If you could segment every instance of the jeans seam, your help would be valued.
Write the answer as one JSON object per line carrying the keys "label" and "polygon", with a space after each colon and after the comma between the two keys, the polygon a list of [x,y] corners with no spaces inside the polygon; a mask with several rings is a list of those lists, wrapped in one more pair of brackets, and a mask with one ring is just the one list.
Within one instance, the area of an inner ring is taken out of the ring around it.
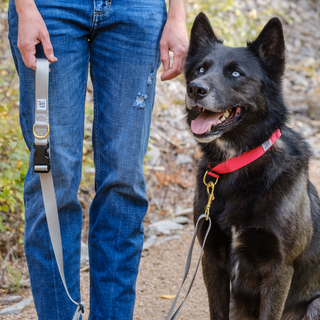
{"label": "jeans seam", "polygon": [[[113,296],[115,282],[113,281],[112,283],[110,296],[111,298],[111,310],[113,310],[114,298],[114,294]],[[115,265],[113,279],[116,279],[116,273],[118,269],[119,261],[118,255],[116,255],[117,257],[117,259],[115,259]],[[121,213],[119,220],[119,232],[120,233],[121,228],[122,226],[122,222],[123,216]],[[116,247],[116,248],[118,252],[119,248],[120,234],[119,234],[118,235]],[[119,212],[123,212],[123,201],[121,201],[121,211]]]}
{"label": "jeans seam", "polygon": [[107,7],[102,11],[101,12],[97,11],[94,12],[95,16],[100,17],[104,16],[105,15],[109,12],[110,8],[111,8],[112,0],[109,0],[107,3]]}

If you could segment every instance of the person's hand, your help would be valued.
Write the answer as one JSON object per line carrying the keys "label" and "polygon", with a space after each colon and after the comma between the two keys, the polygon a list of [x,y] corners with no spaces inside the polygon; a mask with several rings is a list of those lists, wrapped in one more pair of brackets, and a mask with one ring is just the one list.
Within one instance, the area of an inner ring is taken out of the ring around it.
{"label": "person's hand", "polygon": [[57,58],[54,55],[52,46],[47,28],[44,21],[39,12],[34,2],[32,1],[22,1],[16,0],[16,6],[19,18],[18,27],[18,42],[17,44],[21,54],[24,62],[26,66],[34,70],[36,69],[36,45],[41,42],[43,47],[44,52],[46,57],[49,61],[49,63],[57,62]]}
{"label": "person's hand", "polygon": [[[161,76],[162,81],[170,80],[176,77],[182,73],[184,65],[184,61],[188,48],[189,43],[185,19],[177,18],[170,18],[169,15],[164,28],[160,42],[160,58],[162,62],[165,72]],[[171,67],[170,62],[169,51],[173,52],[173,61]]]}

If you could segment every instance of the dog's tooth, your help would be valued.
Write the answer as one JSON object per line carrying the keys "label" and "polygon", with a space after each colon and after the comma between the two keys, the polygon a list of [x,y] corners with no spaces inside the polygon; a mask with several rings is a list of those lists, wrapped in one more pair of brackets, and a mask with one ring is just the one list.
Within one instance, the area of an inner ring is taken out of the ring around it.
{"label": "dog's tooth", "polygon": [[225,116],[224,115],[218,120],[221,120],[221,122],[226,120]]}
{"label": "dog's tooth", "polygon": [[228,118],[230,114],[229,110],[225,111],[225,112],[223,116],[226,118]]}
{"label": "dog's tooth", "polygon": [[222,121],[219,119],[217,123],[218,124],[220,124]]}

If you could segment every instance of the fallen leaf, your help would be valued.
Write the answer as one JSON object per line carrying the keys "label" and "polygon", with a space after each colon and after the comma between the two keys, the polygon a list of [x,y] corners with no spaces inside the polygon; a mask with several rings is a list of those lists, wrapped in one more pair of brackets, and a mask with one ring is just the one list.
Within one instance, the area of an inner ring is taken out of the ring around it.
{"label": "fallen leaf", "polygon": [[175,295],[162,295],[161,298],[166,299],[173,299],[177,296]]}

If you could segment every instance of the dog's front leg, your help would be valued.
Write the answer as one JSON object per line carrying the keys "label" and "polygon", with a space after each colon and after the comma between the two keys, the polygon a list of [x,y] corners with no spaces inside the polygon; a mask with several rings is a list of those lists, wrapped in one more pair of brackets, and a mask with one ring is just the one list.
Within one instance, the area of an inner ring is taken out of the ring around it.
{"label": "dog's front leg", "polygon": [[287,296],[290,288],[292,277],[294,271],[292,266],[283,264],[279,267],[275,268],[270,268],[267,276],[263,277],[263,281],[261,286],[260,297],[260,311],[259,320],[280,320],[282,316]]}
{"label": "dog's front leg", "polygon": [[208,296],[210,311],[210,320],[229,320],[229,313],[230,291],[230,278],[226,268],[219,268],[216,261],[212,258],[213,256],[207,253],[203,255],[202,262],[204,281],[206,285]]}

